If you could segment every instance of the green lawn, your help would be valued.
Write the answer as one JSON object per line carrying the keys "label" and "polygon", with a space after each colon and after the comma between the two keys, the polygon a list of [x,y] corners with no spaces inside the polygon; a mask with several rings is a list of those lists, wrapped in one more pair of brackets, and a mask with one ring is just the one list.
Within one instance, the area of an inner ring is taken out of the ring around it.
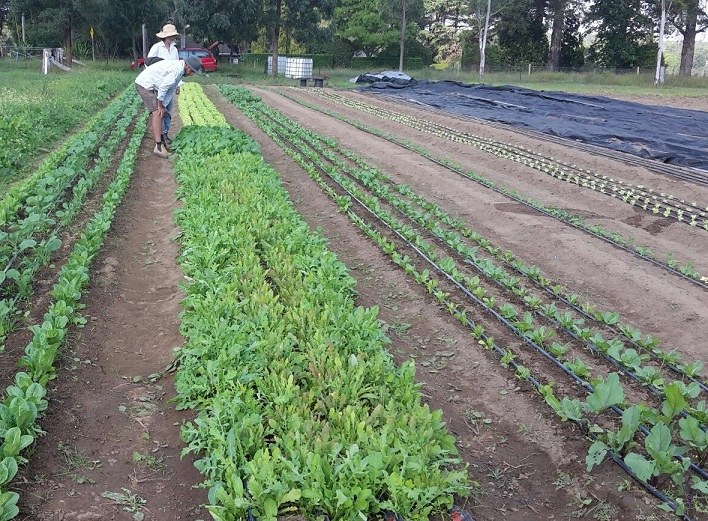
{"label": "green lawn", "polygon": [[40,72],[40,60],[21,60],[1,59],[0,64],[0,144],[0,193],[4,192],[7,187],[27,174],[38,159],[55,147],[57,143],[92,116],[114,96],[132,82],[135,73],[95,70],[89,66],[69,73],[55,72],[45,75]]}

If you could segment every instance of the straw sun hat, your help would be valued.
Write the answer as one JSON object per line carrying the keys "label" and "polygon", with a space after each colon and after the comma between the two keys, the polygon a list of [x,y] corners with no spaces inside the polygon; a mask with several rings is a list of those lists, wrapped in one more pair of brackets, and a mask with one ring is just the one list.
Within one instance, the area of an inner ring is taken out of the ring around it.
{"label": "straw sun hat", "polygon": [[176,27],[172,24],[167,24],[163,26],[162,31],[155,34],[158,38],[162,39],[173,36],[180,36],[176,29]]}

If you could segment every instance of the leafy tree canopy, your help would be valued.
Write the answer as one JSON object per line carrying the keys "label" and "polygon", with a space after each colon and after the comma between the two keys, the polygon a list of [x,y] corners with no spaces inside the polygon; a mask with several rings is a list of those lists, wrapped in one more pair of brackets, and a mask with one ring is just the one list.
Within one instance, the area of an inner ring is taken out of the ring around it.
{"label": "leafy tree canopy", "polygon": [[597,30],[597,38],[591,47],[590,52],[591,58],[597,63],[606,67],[619,68],[633,68],[639,66],[651,66],[656,54],[657,45],[653,42],[654,22],[647,14],[649,6],[644,0],[627,0],[620,2],[613,0],[596,0],[590,9],[589,19]]}

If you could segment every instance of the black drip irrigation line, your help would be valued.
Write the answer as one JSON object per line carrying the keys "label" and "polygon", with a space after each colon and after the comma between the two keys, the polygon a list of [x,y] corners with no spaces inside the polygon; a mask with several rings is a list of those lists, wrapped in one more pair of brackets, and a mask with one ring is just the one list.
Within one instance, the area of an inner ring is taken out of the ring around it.
{"label": "black drip irrigation line", "polygon": [[[647,192],[644,188],[621,183],[569,164],[554,160],[520,147],[461,132],[453,128],[432,122],[422,120],[404,113],[398,113],[393,110],[374,106],[369,113],[374,115],[389,114],[406,118],[417,125],[423,126],[428,125],[432,128],[439,128],[459,138],[499,149],[517,156],[539,161],[547,165],[555,167],[561,167],[569,171],[568,176],[574,175],[581,176],[588,182],[600,182],[624,191],[630,190],[636,191],[637,195],[646,198],[659,198],[658,194],[652,191]],[[672,210],[678,215],[679,211],[693,213],[705,213],[705,210],[682,202],[673,201],[669,202],[661,201],[667,208]],[[321,96],[338,103],[338,99],[344,100],[343,104],[356,108],[362,105],[367,113],[366,104],[340,95],[317,92]],[[619,197],[608,192],[600,191],[600,193],[614,197]],[[414,124],[403,123],[418,130]],[[569,180],[558,177],[558,179],[570,182]],[[442,115],[447,115],[443,111]]]}
{"label": "black drip irrigation line", "polygon": [[535,311],[536,314],[549,320],[560,327],[570,336],[587,347],[594,354],[615,366],[629,378],[646,388],[655,395],[659,397],[663,397],[662,391],[652,384],[643,382],[638,376],[619,361],[608,355],[604,352],[595,344],[589,340],[585,340],[580,337],[574,332],[566,328],[555,319],[537,311]]}
{"label": "black drip irrigation line", "polygon": [[680,179],[698,184],[708,185],[708,172],[700,169],[669,164],[624,153],[592,144],[580,142],[509,124],[476,118],[471,116],[463,116],[438,109],[428,104],[396,96],[403,104],[418,107],[439,115],[451,117],[462,121],[473,122],[516,133],[520,133],[536,139],[547,141],[552,143],[575,148],[583,151],[621,161],[632,166],[641,166],[658,173],[672,176]]}
{"label": "black drip irrigation line", "polygon": [[[421,256],[440,273],[450,280],[451,277],[426,255],[387,223],[383,221],[365,204],[334,179],[333,181],[348,193],[351,198],[387,228]],[[678,507],[673,500],[651,485],[639,479],[623,461],[612,450],[606,451],[618,465],[637,482],[658,499],[667,504],[675,512]],[[587,386],[592,390],[592,386],[575,375],[560,363],[560,368],[579,382],[583,387]],[[532,375],[528,375],[528,380],[539,394],[542,384]],[[501,358],[508,353],[491,341],[491,347]],[[507,363],[516,371],[520,370],[520,365],[512,359]],[[465,321],[470,329],[475,330],[476,324],[470,319],[465,316]],[[587,431],[582,422],[574,421],[583,431]],[[483,333],[479,337],[485,341],[490,337]],[[685,521],[692,521],[685,513],[681,518]],[[621,410],[615,406],[611,407],[621,415]],[[300,148],[286,138],[296,150]],[[593,439],[597,438],[591,433],[587,433]],[[554,358],[546,352],[547,357]],[[554,359],[557,365],[558,361]]]}
{"label": "black drip irrigation line", "polygon": [[[613,451],[608,450],[607,453],[615,463],[633,479],[653,495],[662,501],[671,508],[678,518],[684,521],[694,521],[686,514],[678,514],[678,506],[675,501],[664,494],[658,489],[652,485],[639,479],[637,475],[631,471],[631,470],[625,463],[622,458]],[[590,436],[594,439],[596,437]]]}
{"label": "black drip irrigation line", "polygon": [[[645,383],[633,372],[621,363],[605,353],[591,341],[580,338],[576,333],[562,325],[557,319],[535,309],[534,313],[538,316],[548,320],[557,326],[563,331],[583,345],[588,347],[591,352],[616,367],[629,378],[646,388],[656,396],[663,398],[663,394],[655,385]],[[484,270],[478,263],[471,259],[465,258],[465,256],[460,254],[463,259],[464,263],[472,266],[481,274],[494,282],[499,287],[505,289],[512,289],[486,274]],[[503,323],[509,327],[516,328],[505,319]],[[523,333],[515,331],[520,337],[527,338]],[[705,427],[701,424],[701,429],[705,431]],[[443,239],[436,238],[445,244]],[[686,417],[686,413],[682,413],[682,417]],[[679,373],[684,376],[688,376],[683,373]]]}
{"label": "black drip irrigation line", "polygon": [[20,252],[19,251],[15,251],[14,255],[11,257],[8,263],[5,267],[2,272],[5,273],[11,268],[14,262],[20,254]]}
{"label": "black drip irrigation line", "polygon": [[[573,332],[563,328],[570,336],[585,345],[593,353],[616,367],[626,376],[632,380],[640,384],[640,386],[644,387],[653,394],[663,400],[663,393],[657,387],[652,384],[646,384],[633,372],[618,361],[603,352],[591,341],[585,341],[578,336]],[[707,480],[708,474],[699,467],[697,465],[694,470]],[[557,320],[537,312],[535,313],[548,319],[554,323],[562,327]],[[705,432],[706,428],[699,419],[699,429]],[[683,411],[678,414],[683,418],[688,417],[687,412]]]}
{"label": "black drip irrigation line", "polygon": [[[708,392],[708,386],[698,379],[687,374],[673,364],[664,361],[650,348],[646,348],[609,324],[603,323],[601,324],[614,334],[623,336],[629,344],[641,351],[646,353],[653,359],[665,366],[678,375],[691,381],[696,383],[702,390]],[[518,273],[523,275],[534,282],[537,287],[543,290],[550,295],[556,298],[583,316],[594,321],[599,322],[594,316],[588,313],[562,295],[557,294],[534,279],[528,276],[521,270],[508,263],[505,264]]]}
{"label": "black drip irrigation line", "polygon": [[[663,396],[660,390],[653,385],[643,383],[637,375],[625,368],[625,366],[607,355],[600,350],[595,345],[588,341],[588,346],[593,353],[600,356],[604,359],[620,369],[628,377],[646,387],[653,393],[659,397]],[[545,290],[570,305],[588,318],[595,320],[595,318],[586,313],[576,306],[572,305],[563,298],[557,295],[541,285],[541,287]],[[661,364],[667,365],[677,373],[694,381],[702,388],[706,386],[689,376],[671,364],[665,364]],[[466,260],[466,262],[471,264],[484,275],[484,271],[475,261]],[[577,335],[563,327],[573,338],[584,344],[584,340],[580,339]],[[554,318],[540,314],[552,321],[557,325],[561,325]],[[643,350],[640,346],[630,339],[627,339],[633,344]],[[658,357],[650,351],[649,353],[656,361]],[[522,271],[514,267],[516,271],[523,274]],[[685,412],[680,415],[686,417]],[[701,429],[705,431],[705,427],[701,426]],[[498,281],[494,281],[500,286]],[[525,339],[523,335],[518,335]],[[438,237],[439,241],[443,239]],[[506,323],[507,327],[510,324]]]}
{"label": "black drip irrigation line", "polygon": [[[573,303],[564,296],[555,292],[532,277],[528,276],[524,271],[514,266],[510,262],[500,259],[509,268],[522,275],[534,283],[536,287],[544,291],[553,298],[557,299],[580,314],[582,316],[600,324],[612,333],[618,336],[622,336],[630,345],[647,354],[653,359],[678,375],[691,381],[696,383],[702,390],[708,392],[708,386],[696,378],[687,374],[673,364],[664,361],[650,348],[646,348],[609,324],[599,321],[596,317],[585,311],[579,306]],[[558,324],[565,330],[570,332],[567,328],[561,325],[557,320],[552,317],[547,317],[544,313],[542,316],[546,317]],[[465,261],[476,265],[474,261]]]}
{"label": "black drip irrigation line", "polygon": [[[533,209],[546,216],[560,221],[583,232],[593,236],[615,247],[627,252],[640,259],[644,260],[677,276],[695,285],[704,289],[708,289],[708,284],[692,278],[669,266],[668,265],[650,257],[644,256],[630,248],[590,230],[576,224],[567,219],[554,215],[544,208],[539,208],[527,202],[516,195],[510,194],[491,183],[486,183],[471,177],[464,172],[437,159],[424,152],[421,151],[410,145],[396,141],[346,121],[350,125],[362,131],[413,152],[444,168],[453,172],[468,180],[474,181],[481,185],[515,201],[529,208]],[[285,97],[304,106],[301,102],[286,95],[281,93]]]}
{"label": "black drip irrigation line", "polygon": [[[466,295],[479,304],[487,311],[491,313],[514,333],[555,365],[590,393],[594,392],[593,386],[568,369],[565,365],[539,345],[524,335],[514,326],[510,324],[507,320],[494,310],[488,307],[445,271],[426,254],[381,218],[362,201],[336,180],[328,174],[326,175],[354,200],[380,223],[401,239],[407,246],[417,253],[440,274]],[[691,461],[690,468],[704,479],[708,479],[708,473]],[[285,135],[280,134],[286,141],[290,142],[291,146],[302,153],[304,151]],[[624,411],[615,405],[609,408],[621,417]],[[644,426],[640,424],[639,429],[646,437],[651,432]],[[494,345],[495,351],[504,355],[504,351]],[[466,322],[474,328],[474,322],[465,317]],[[267,114],[260,112],[264,116],[280,124]],[[516,369],[518,366],[513,360],[509,363]],[[641,482],[634,474],[630,474],[636,481]],[[665,502],[670,503],[667,497]],[[481,336],[486,339],[486,335]],[[677,456],[675,459],[680,460]]]}
{"label": "black drip irrigation line", "polygon": [[[708,391],[708,387],[700,381],[687,374],[672,364],[663,361],[659,357],[653,350],[645,348],[610,325],[605,323],[600,323],[615,335],[621,335],[632,345],[641,351],[645,352],[653,359],[684,378],[696,383],[703,391]],[[599,322],[595,317],[586,312],[580,307],[571,302],[563,296],[556,293],[530,276],[507,260],[491,254],[494,257],[498,258],[504,265],[522,275],[548,294],[564,303],[579,313],[592,321]],[[580,338],[554,318],[536,311],[536,313],[552,321],[566,331],[578,341],[586,342]],[[472,265],[481,273],[486,275],[483,268],[474,259],[467,259],[465,255],[460,254],[464,259],[465,263]],[[514,290],[512,288],[494,278],[487,275],[487,277],[491,279],[500,286],[507,289]],[[651,384],[647,384],[650,389],[656,394],[661,395],[661,391]],[[426,206],[415,201],[414,203],[426,210]],[[596,352],[607,358],[600,350]],[[438,239],[444,242],[444,240],[433,233]],[[590,342],[591,351],[595,346]],[[463,232],[462,236],[469,239]],[[485,249],[480,243],[480,247],[485,251]],[[613,364],[618,361],[612,359]],[[453,226],[449,226],[455,230],[457,229]],[[641,380],[637,379],[636,380],[641,383]]]}
{"label": "black drip irrigation line", "polygon": [[[538,314],[546,318],[559,326],[573,338],[587,346],[593,354],[598,355],[609,363],[613,364],[629,378],[635,381],[658,397],[663,398],[663,394],[662,391],[652,384],[643,382],[638,376],[619,361],[608,355],[599,348],[591,340],[584,340],[581,338],[574,332],[562,326],[555,318],[546,316],[545,314],[536,312]],[[701,425],[701,429],[705,431],[705,427]]]}
{"label": "black drip irrigation line", "polygon": [[[589,340],[584,340],[571,330],[562,325],[560,322],[553,317],[547,316],[545,313],[535,310],[535,314],[552,322],[562,330],[567,332],[570,336],[582,344],[587,346],[593,354],[597,355],[618,368],[628,377],[649,390],[658,397],[663,398],[663,394],[657,387],[652,384],[646,384],[633,372],[620,362],[611,357],[598,348],[594,343]],[[488,275],[478,262],[457,251],[452,247],[445,242],[445,240],[433,232],[429,231],[437,240],[447,247],[451,247],[456,253],[462,257],[464,263],[472,266],[482,275],[491,280],[499,287],[503,289],[512,290],[509,286]],[[418,223],[415,218],[409,217],[408,218],[425,228],[425,224]],[[675,369],[682,376],[693,379],[676,368]],[[589,318],[595,319],[581,310],[578,310]],[[542,288],[555,296],[557,296],[545,288]],[[686,417],[686,413],[681,413],[681,417]],[[701,423],[701,429],[705,431],[706,429]],[[523,274],[521,270],[516,271]],[[696,382],[700,386],[701,382]],[[658,358],[654,355],[654,359]]]}

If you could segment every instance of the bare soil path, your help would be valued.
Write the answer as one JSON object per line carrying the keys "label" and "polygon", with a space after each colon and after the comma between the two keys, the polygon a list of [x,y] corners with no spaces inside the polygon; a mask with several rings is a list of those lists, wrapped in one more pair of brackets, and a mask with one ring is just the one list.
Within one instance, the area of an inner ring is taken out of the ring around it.
{"label": "bare soil path", "polygon": [[180,425],[189,416],[174,410],[172,374],[163,372],[173,359],[173,351],[182,341],[178,328],[179,303],[182,295],[178,288],[182,275],[175,261],[178,251],[172,213],[176,206],[175,185],[170,163],[151,154],[150,138],[145,138],[131,186],[118,212],[104,248],[93,268],[91,286],[83,300],[87,305],[84,314],[88,321],[83,329],[76,332],[64,354],[55,387],[49,396],[49,413],[41,425],[49,434],[40,439],[24,473],[26,483],[20,484],[21,504],[20,519],[50,521],[77,520],[193,520],[208,517],[200,507],[206,500],[206,490],[192,488],[202,481],[190,458],[181,459]]}
{"label": "bare soil path", "polygon": [[[500,365],[497,359],[480,348],[465,329],[461,327],[418,286],[409,279],[360,233],[303,171],[248,119],[211,86],[206,92],[231,124],[243,130],[261,143],[265,159],[278,170],[296,208],[311,226],[330,240],[329,247],[346,264],[357,281],[358,303],[365,306],[379,306],[381,318],[387,323],[392,342],[390,349],[398,363],[413,358],[417,364],[417,374],[426,402],[436,409],[442,409],[449,427],[456,437],[463,459],[470,464],[470,475],[481,487],[467,505],[476,521],[571,519],[650,519],[642,516],[656,515],[655,519],[664,519],[665,515],[647,504],[649,497],[633,488],[623,491],[624,475],[607,463],[591,475],[584,473],[585,440],[576,432],[559,424],[533,394]],[[257,89],[266,101],[307,127],[326,135],[335,136],[348,146],[355,143],[357,152],[367,150],[366,158],[379,165],[422,163],[422,159],[391,145],[382,145],[378,138],[361,133],[311,111],[306,111],[276,95]],[[453,198],[457,186],[439,188]]]}

